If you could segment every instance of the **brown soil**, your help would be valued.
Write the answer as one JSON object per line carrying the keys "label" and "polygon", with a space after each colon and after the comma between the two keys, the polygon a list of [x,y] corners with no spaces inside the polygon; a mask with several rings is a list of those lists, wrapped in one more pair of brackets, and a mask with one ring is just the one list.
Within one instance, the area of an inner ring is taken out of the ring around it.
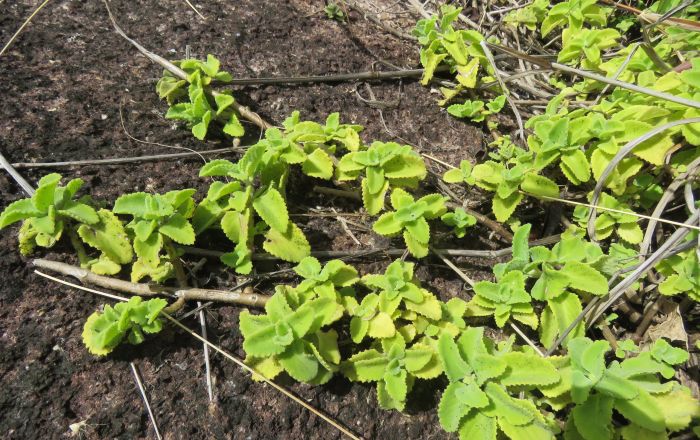
{"label": "brown soil", "polygon": [[[85,422],[80,434],[88,438],[154,438],[153,431],[129,368],[131,360],[139,366],[155,416],[166,438],[237,438],[244,439],[339,438],[338,431],[264,384],[252,382],[247,374],[219,356],[212,356],[216,403],[208,405],[201,345],[187,334],[170,329],[136,347],[124,346],[103,360],[90,356],[84,348],[80,337],[84,319],[104,302],[92,295],[49,282],[33,274],[26,259],[18,256],[15,227],[0,233],[0,438],[66,438],[71,424]],[[51,2],[17,40],[0,64],[3,104],[0,110],[0,149],[11,162],[72,160],[132,156],[168,151],[129,140],[120,123],[121,106],[127,131],[139,139],[197,149],[216,148],[220,142],[199,143],[184,129],[163,118],[165,107],[153,91],[161,71],[113,32],[101,1]],[[380,60],[404,67],[418,66],[416,43],[396,39],[352,12],[349,25],[326,19],[322,2],[297,0],[276,2],[196,2],[208,19],[202,22],[182,0],[143,3],[117,0],[110,5],[127,33],[148,48],[171,59],[182,58],[187,44],[197,56],[216,54],[224,67],[238,77],[342,73],[372,69]],[[236,97],[277,124],[296,108],[305,118],[323,121],[328,113],[340,110],[343,120],[365,125],[364,140],[405,140],[453,164],[480,151],[483,141],[480,129],[454,120],[436,105],[436,95],[413,80],[371,84],[378,101],[399,101],[398,106],[383,109],[384,127],[378,110],[357,99],[355,89],[368,99],[368,92],[362,84],[247,87],[238,89]],[[435,410],[442,383],[418,381],[405,414],[379,409],[373,387],[337,378],[322,387],[310,387],[284,379],[280,382],[366,439],[447,438],[439,426]],[[96,198],[111,201],[120,193],[138,190],[162,191],[191,186],[202,190],[207,183],[196,177],[201,162],[194,160],[101,167],[90,166],[56,171],[86,180],[86,190]],[[302,221],[315,249],[369,248],[383,242],[376,236],[357,230],[362,247],[355,245],[334,218]],[[209,338],[229,351],[243,357],[237,325],[239,308],[218,306],[208,311]],[[436,261],[422,261],[418,275],[445,299],[460,294],[462,283]],[[307,193],[311,180],[298,178],[291,186],[293,211],[301,213],[314,206],[334,206],[340,211],[356,210],[352,203]],[[37,2],[22,1],[5,4],[0,21],[0,41],[6,42]],[[213,263],[201,270],[203,284],[222,287],[235,285],[235,276]],[[20,188],[4,173],[0,173],[0,208],[23,196]],[[47,257],[73,262],[68,248],[58,246]],[[48,170],[21,170],[29,182],[35,182]],[[472,276],[483,277],[483,262],[466,267]],[[257,140],[258,130],[249,125],[247,142]],[[396,16],[397,24],[412,23],[412,15]],[[379,270],[387,261],[367,265],[366,269]],[[473,247],[475,243],[448,243],[455,246]],[[191,317],[186,323],[195,329],[199,325]],[[270,284],[260,284],[260,290],[271,292]]]}

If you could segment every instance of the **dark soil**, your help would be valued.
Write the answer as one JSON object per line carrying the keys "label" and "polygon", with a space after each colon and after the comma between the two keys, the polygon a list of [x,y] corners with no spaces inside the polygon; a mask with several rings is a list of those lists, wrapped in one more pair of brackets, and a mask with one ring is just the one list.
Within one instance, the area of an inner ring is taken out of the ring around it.
{"label": "dark soil", "polygon": [[[89,355],[81,343],[82,322],[104,302],[96,296],[50,282],[34,274],[16,247],[16,226],[0,233],[0,437],[10,439],[70,437],[69,424],[84,423],[79,433],[86,438],[151,438],[155,437],[128,363],[135,362],[140,369],[155,416],[165,438],[235,438],[246,439],[339,438],[339,432],[270,387],[250,380],[247,374],[220,356],[212,356],[215,404],[208,404],[201,345],[187,334],[170,329],[136,347],[125,346],[102,360]],[[165,108],[153,90],[161,70],[113,32],[102,1],[51,2],[21,35],[0,63],[3,104],[0,108],[0,149],[11,162],[72,160],[133,156],[171,151],[132,141],[120,123],[120,107],[126,129],[139,139],[201,150],[221,146],[218,142],[198,143],[186,129],[162,118]],[[326,19],[321,1],[235,2],[196,1],[208,20],[202,22],[182,0],[143,2],[111,1],[112,9],[126,32],[149,49],[172,59],[182,58],[187,44],[199,58],[210,52],[219,57],[227,70],[237,77],[342,73],[370,70],[382,60],[405,68],[418,66],[416,44],[394,38],[353,12],[348,25]],[[453,164],[480,151],[483,139],[480,129],[455,121],[436,105],[437,95],[413,80],[370,84],[377,101],[401,101],[381,112],[358,99],[355,90],[368,99],[368,90],[361,84],[250,87],[237,90],[237,97],[269,120],[279,123],[294,110],[300,110],[303,118],[323,121],[329,112],[341,111],[343,120],[365,125],[364,139],[402,140]],[[438,384],[418,381],[405,414],[380,410],[373,387],[337,378],[325,386],[313,387],[282,379],[281,383],[364,438],[399,439],[446,439],[437,422]],[[196,177],[202,162],[191,160],[55,170],[67,176],[84,178],[87,192],[111,203],[118,194],[137,190],[162,191],[193,186],[202,191],[207,183]],[[302,220],[315,249],[368,249],[385,242],[373,234],[355,231],[363,246],[355,245],[334,218]],[[243,358],[237,325],[239,308],[218,306],[208,311],[209,338]],[[353,203],[308,193],[313,181],[297,179],[290,190],[294,212],[308,212],[306,207],[335,206],[340,212],[358,209]],[[444,300],[461,293],[462,284],[447,270],[426,259],[417,272]],[[0,22],[0,42],[6,42],[37,2],[21,1],[4,4]],[[208,286],[232,287],[236,276],[212,263],[199,273]],[[0,173],[0,208],[23,196],[20,188],[4,173]],[[72,262],[70,250],[59,245],[47,257]],[[408,31],[414,17],[405,13],[393,22]],[[21,170],[31,183],[49,170]],[[483,278],[481,263],[466,266],[470,275]],[[255,126],[248,126],[247,144],[259,137]],[[387,260],[365,267],[378,271]],[[448,243],[455,246],[474,247],[474,243]],[[194,329],[199,326],[191,317],[186,323]],[[270,283],[256,287],[270,293]]]}

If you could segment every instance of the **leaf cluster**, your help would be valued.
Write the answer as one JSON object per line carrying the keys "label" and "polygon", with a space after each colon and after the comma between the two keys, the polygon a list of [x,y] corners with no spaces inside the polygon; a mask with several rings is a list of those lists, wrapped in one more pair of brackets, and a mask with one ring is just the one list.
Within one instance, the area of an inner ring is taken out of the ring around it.
{"label": "leaf cluster", "polygon": [[19,221],[23,221],[20,233],[20,249],[23,254],[31,253],[36,246],[51,248],[61,237],[67,223],[75,221],[81,224],[94,225],[100,221],[96,211],[84,200],[74,200],[75,196],[84,183],[82,179],[73,179],[65,186],[59,186],[61,175],[53,172],[41,178],[36,191],[30,198],[20,199],[7,206],[0,216],[0,229]]}
{"label": "leaf cluster", "polygon": [[428,221],[439,217],[446,212],[445,204],[446,198],[438,194],[431,194],[424,196],[417,200],[403,189],[393,189],[391,196],[391,204],[395,211],[389,211],[381,215],[373,225],[373,230],[381,235],[392,236],[402,234],[407,248],[412,255],[418,258],[425,257],[428,253],[428,245],[430,238],[430,227]]}
{"label": "leaf cluster", "polygon": [[147,276],[156,281],[163,281],[169,278],[173,273],[173,253],[172,242],[187,245],[193,244],[195,240],[195,233],[190,220],[194,211],[195,203],[193,197],[195,190],[191,189],[169,191],[164,194],[153,194],[142,192],[127,194],[118,197],[111,212],[131,216],[132,220],[126,224],[126,228],[133,240],[133,247],[137,258],[132,267],[131,279],[135,282]]}
{"label": "leaf cluster", "polygon": [[160,98],[166,100],[170,107],[165,116],[166,118],[185,121],[191,128],[192,133],[198,140],[204,140],[213,120],[221,124],[224,133],[233,137],[241,137],[244,133],[244,129],[234,108],[235,99],[230,92],[213,92],[211,88],[212,82],[225,83],[231,81],[231,76],[228,72],[220,71],[220,61],[210,53],[205,61],[190,59],[174,62],[188,75],[186,80],[181,79],[168,70],[164,70],[162,78],[156,84],[156,90]]}
{"label": "leaf cluster", "polygon": [[98,356],[103,356],[109,354],[125,339],[130,343],[136,345],[142,343],[145,339],[144,333],[152,334],[160,332],[162,328],[162,321],[158,316],[167,303],[162,299],[151,299],[144,302],[141,297],[133,296],[128,301],[119,303],[114,306],[105,305],[103,311],[93,313],[86,321],[82,334],[82,339],[89,352]]}
{"label": "leaf cluster", "polygon": [[467,100],[462,104],[452,104],[447,108],[447,112],[452,115],[459,118],[467,118],[474,122],[482,122],[487,116],[500,112],[504,106],[506,101],[506,95],[500,95],[486,103],[479,100]]}
{"label": "leaf cluster", "polygon": [[348,181],[355,180],[362,176],[361,187],[363,204],[369,214],[376,215],[384,208],[384,201],[387,191],[391,188],[414,187],[427,176],[427,171],[423,159],[409,146],[391,142],[383,142],[375,141],[367,149],[351,152],[343,156],[338,163],[336,177],[340,181]]}
{"label": "leaf cluster", "polygon": [[[424,72],[420,84],[427,85],[433,77],[437,69],[441,66],[447,66],[454,75],[458,86],[454,88],[441,87],[444,98],[440,105],[444,104],[466,89],[473,89],[479,80],[480,69],[485,70],[489,75],[493,73],[479,42],[485,39],[479,32],[472,30],[456,30],[453,25],[462,9],[451,5],[443,5],[440,9],[440,14],[418,21],[412,35],[416,35],[421,46],[420,59]],[[481,79],[486,81],[490,78],[486,77]]]}
{"label": "leaf cluster", "polygon": [[340,150],[356,151],[363,147],[358,133],[363,129],[358,125],[341,124],[338,112],[329,115],[324,125],[311,121],[301,121],[299,112],[295,112],[284,122],[282,130],[275,127],[266,130],[264,138],[248,149],[237,163],[222,159],[209,162],[200,171],[200,177],[224,177],[232,179],[228,182],[214,181],[210,187],[206,198],[197,205],[193,217],[194,226],[197,233],[218,225],[235,245],[232,251],[222,256],[222,261],[240,273],[249,273],[252,269],[252,254],[256,235],[264,235],[263,247],[267,252],[287,261],[299,262],[310,253],[310,246],[302,230],[290,219],[286,201],[286,183],[293,165],[300,165],[302,172],[308,176],[328,180],[334,175],[335,153]]}

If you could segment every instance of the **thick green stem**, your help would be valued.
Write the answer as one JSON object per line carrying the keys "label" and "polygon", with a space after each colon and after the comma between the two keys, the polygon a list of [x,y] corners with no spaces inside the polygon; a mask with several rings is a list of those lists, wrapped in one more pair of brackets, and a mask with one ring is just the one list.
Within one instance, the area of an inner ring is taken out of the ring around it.
{"label": "thick green stem", "polygon": [[78,256],[81,267],[86,267],[90,259],[88,256],[84,246],[78,235],[71,225],[66,225],[71,243]]}
{"label": "thick green stem", "polygon": [[[187,287],[187,276],[181,263],[177,251],[168,237],[163,237],[163,243],[175,272],[175,274],[179,287],[183,289]],[[184,298],[179,298],[176,302],[170,305],[167,309],[167,313],[172,313],[178,310],[184,306]]]}

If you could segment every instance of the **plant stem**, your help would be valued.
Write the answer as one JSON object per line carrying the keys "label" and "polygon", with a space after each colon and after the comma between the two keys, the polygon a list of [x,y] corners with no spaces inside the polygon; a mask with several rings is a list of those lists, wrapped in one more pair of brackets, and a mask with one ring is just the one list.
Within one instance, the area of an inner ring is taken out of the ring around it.
{"label": "plant stem", "polygon": [[60,262],[44,259],[35,259],[31,262],[34,266],[77,278],[83,284],[87,283],[117,291],[131,293],[136,295],[148,297],[160,295],[171,295],[174,289],[153,284],[138,283],[134,283],[110,277],[95,274],[86,269]]}
{"label": "plant stem", "polygon": [[185,272],[181,262],[177,251],[173,245],[172,241],[167,237],[163,237],[163,245],[166,251],[171,263],[173,266],[177,282],[180,288],[187,288],[187,276]]}
{"label": "plant stem", "polygon": [[441,177],[436,175],[438,186],[443,192],[457,203],[446,202],[446,205],[452,209],[461,208],[468,214],[473,216],[480,222],[507,241],[512,242],[513,238],[513,234],[508,231],[499,223],[480,213],[469,208],[467,203],[459,198],[442,180]]}
{"label": "plant stem", "polygon": [[75,230],[70,226],[73,226],[69,224],[64,227],[68,227],[68,234],[72,245],[78,256],[79,261],[81,266],[86,265],[90,259],[89,258],[81,240]]}
{"label": "plant stem", "polygon": [[76,278],[83,284],[89,284],[114,290],[146,297],[161,295],[176,297],[185,301],[196,301],[200,300],[215,301],[221,303],[263,307],[269,297],[264,295],[255,294],[251,287],[231,291],[225,291],[193,288],[181,289],[142,283],[134,283],[110,277],[95,274],[86,269],[60,262],[43,259],[36,259],[31,262],[34,266]]}
{"label": "plant stem", "polygon": [[[324,75],[316,75],[293,77],[277,77],[255,78],[235,78],[225,84],[227,85],[266,85],[289,84],[324,83],[370,80],[387,80],[405,78],[421,77],[425,69],[404,69],[406,70],[382,71],[368,71],[351,73]],[[436,69],[436,71],[444,71],[448,69],[443,68],[441,69]]]}
{"label": "plant stem", "polygon": [[53,168],[92,165],[112,165],[139,162],[162,160],[171,160],[198,155],[218,154],[222,153],[239,152],[245,151],[243,149],[221,148],[222,149],[203,150],[205,151],[164,154],[121,158],[96,159],[72,161],[50,162],[27,162],[13,163],[12,166],[16,168]]}
{"label": "plant stem", "polygon": [[319,193],[332,196],[341,197],[347,198],[355,200],[362,201],[362,198],[359,192],[356,191],[346,190],[321,186],[314,186],[312,191]]}
{"label": "plant stem", "polygon": [[175,294],[182,297],[187,301],[209,301],[223,303],[232,303],[255,307],[264,307],[269,298],[267,295],[259,295],[255,293],[252,287],[247,287],[242,290],[232,292],[219,290],[192,288],[176,291]]}
{"label": "plant stem", "polygon": [[[381,254],[384,256],[394,257],[401,256],[405,251],[405,249],[397,248],[375,248],[377,249],[365,250],[337,251],[330,250],[324,251],[311,251],[310,256],[321,259],[328,259],[353,258],[369,256],[375,254]],[[443,249],[435,248],[435,251],[447,256],[452,257],[483,258],[496,259],[508,256],[512,254],[512,247],[496,250]],[[226,252],[221,251],[198,248],[190,246],[181,246],[180,248],[187,254],[211,258],[218,258]],[[560,234],[548,236],[541,239],[530,241],[529,246],[553,245],[560,240]],[[254,253],[251,259],[255,261],[279,261],[280,259],[269,254],[263,253]]]}

